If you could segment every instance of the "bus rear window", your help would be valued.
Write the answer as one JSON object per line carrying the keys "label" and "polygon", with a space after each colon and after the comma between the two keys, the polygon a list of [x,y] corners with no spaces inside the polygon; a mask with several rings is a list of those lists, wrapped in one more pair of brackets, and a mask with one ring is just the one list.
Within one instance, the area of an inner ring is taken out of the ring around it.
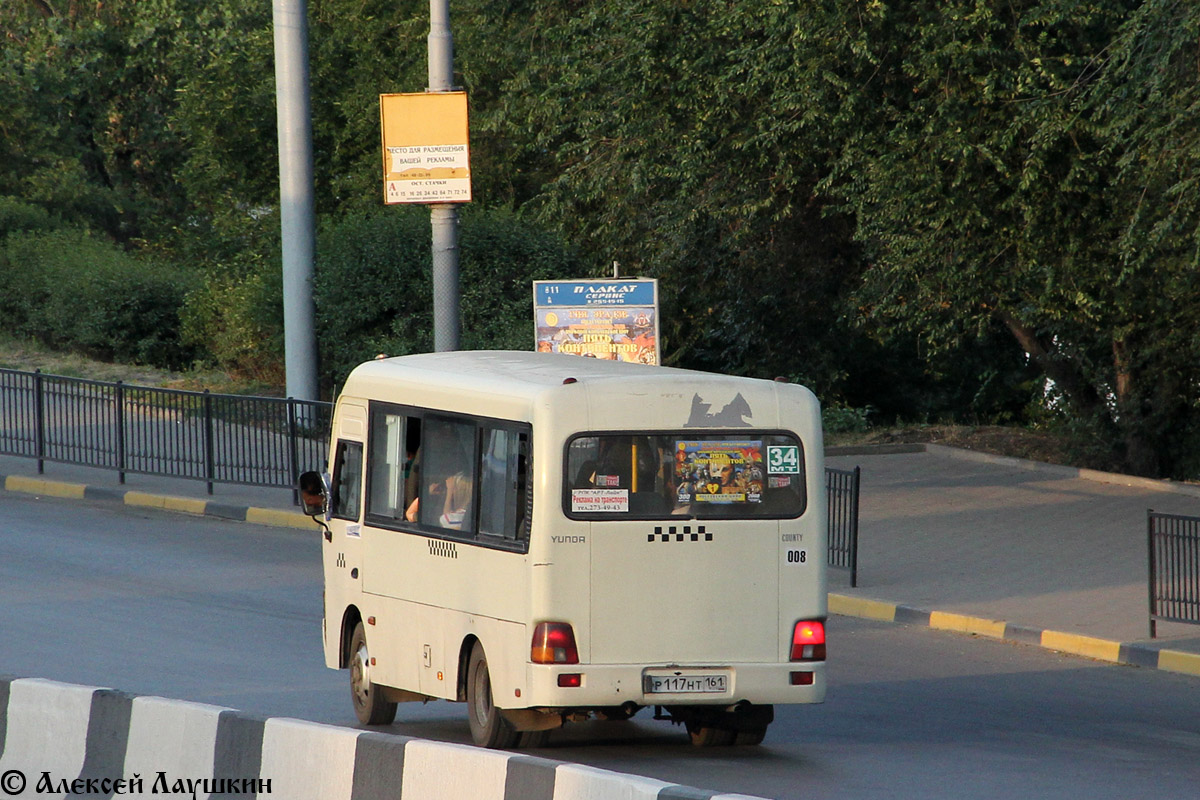
{"label": "bus rear window", "polygon": [[800,516],[806,505],[803,446],[794,435],[777,433],[700,433],[689,431],[681,433],[583,435],[568,442],[563,507],[569,517],[581,519],[751,518],[790,518]]}

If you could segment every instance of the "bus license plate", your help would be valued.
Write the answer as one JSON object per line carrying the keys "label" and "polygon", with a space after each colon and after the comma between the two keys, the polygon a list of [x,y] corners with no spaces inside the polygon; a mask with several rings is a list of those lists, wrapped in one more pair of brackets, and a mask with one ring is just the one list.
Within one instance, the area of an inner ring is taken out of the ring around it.
{"label": "bus license plate", "polygon": [[670,694],[689,693],[727,693],[727,675],[719,673],[707,674],[646,675],[644,679],[646,694],[666,693]]}

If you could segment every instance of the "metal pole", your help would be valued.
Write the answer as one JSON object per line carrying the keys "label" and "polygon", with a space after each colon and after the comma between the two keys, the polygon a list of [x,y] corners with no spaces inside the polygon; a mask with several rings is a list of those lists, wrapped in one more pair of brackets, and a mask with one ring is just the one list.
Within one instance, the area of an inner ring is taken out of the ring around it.
{"label": "metal pole", "polygon": [[205,475],[208,495],[212,495],[215,476],[215,453],[213,415],[213,399],[209,390],[205,389],[202,396],[204,417],[204,445]]}
{"label": "metal pole", "polygon": [[126,473],[125,468],[126,462],[125,425],[125,402],[124,385],[122,381],[118,380],[115,386],[117,463],[119,479],[119,484],[124,485],[126,481]]}
{"label": "metal pole", "polygon": [[1156,564],[1154,522],[1154,513],[1152,509],[1147,510],[1147,524],[1148,582],[1149,630],[1150,638],[1156,638],[1156,618],[1157,611],[1155,591],[1156,577]]}
{"label": "metal pole", "polygon": [[[458,350],[460,345],[460,302],[458,248],[458,220],[457,207],[453,204],[431,205],[434,350],[440,352]],[[450,29],[449,0],[430,0],[430,31],[428,37],[428,92],[453,91],[453,43]]]}
{"label": "metal pole", "polygon": [[852,499],[852,515],[850,544],[851,552],[850,558],[851,566],[851,588],[857,588],[858,558],[859,521],[859,509],[861,474],[861,467],[856,465],[853,472]]}
{"label": "metal pole", "polygon": [[288,470],[289,483],[292,488],[293,505],[299,505],[298,479],[299,475],[298,462],[298,431],[296,405],[296,399],[288,397],[286,408],[287,412],[288,440],[289,448],[288,457],[289,461]]}
{"label": "metal pole", "polygon": [[307,0],[274,0],[273,8],[280,184],[286,385],[288,395],[310,400],[318,398],[315,317],[312,295],[313,262],[315,249],[313,167],[307,36]]}
{"label": "metal pole", "polygon": [[34,374],[35,402],[35,453],[37,458],[38,474],[44,474],[44,460],[46,448],[45,435],[45,401],[44,378],[39,367]]}

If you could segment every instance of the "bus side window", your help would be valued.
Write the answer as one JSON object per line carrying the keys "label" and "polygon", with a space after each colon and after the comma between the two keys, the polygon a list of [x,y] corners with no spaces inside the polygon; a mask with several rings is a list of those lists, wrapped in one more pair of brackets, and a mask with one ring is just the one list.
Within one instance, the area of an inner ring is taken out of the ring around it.
{"label": "bus side window", "polygon": [[[409,457],[415,453],[420,440],[420,419],[380,410],[372,412],[369,455],[370,484],[367,511],[368,515],[391,520],[403,520],[406,506],[406,493],[415,490],[416,485],[412,477],[420,468]],[[412,494],[407,499],[411,502]]]}
{"label": "bus side window", "polygon": [[362,467],[363,445],[359,442],[339,441],[336,453],[334,468],[331,483],[331,513],[334,518],[358,521],[362,481]]}
{"label": "bus side window", "polygon": [[476,478],[474,471],[476,425],[470,421],[438,417],[428,417],[423,422],[420,462],[420,490],[417,519],[421,525],[471,533],[475,531],[474,512],[472,501]]}
{"label": "bus side window", "polygon": [[502,428],[484,428],[483,433],[480,498],[480,533],[512,540],[524,538],[528,485],[527,466],[528,434]]}

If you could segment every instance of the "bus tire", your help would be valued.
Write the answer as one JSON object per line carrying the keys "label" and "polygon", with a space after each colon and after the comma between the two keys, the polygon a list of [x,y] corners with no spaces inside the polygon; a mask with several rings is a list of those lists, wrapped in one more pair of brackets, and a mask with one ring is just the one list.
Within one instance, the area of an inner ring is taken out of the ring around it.
{"label": "bus tire", "polygon": [[728,746],[734,744],[737,734],[734,730],[715,726],[689,722],[686,726],[692,744],[699,747]]}
{"label": "bus tire", "polygon": [[763,742],[768,725],[764,724],[750,730],[745,730],[736,732],[735,739],[733,743],[738,746],[758,746]]}
{"label": "bus tire", "polygon": [[495,749],[511,748],[517,745],[521,735],[494,705],[486,657],[481,643],[476,641],[472,648],[468,663],[466,694],[468,709],[468,720],[473,741],[478,746]]}
{"label": "bus tire", "polygon": [[357,718],[363,725],[387,725],[394,721],[397,710],[397,703],[386,701],[380,688],[370,680],[370,663],[363,623],[357,622],[351,640],[349,664],[352,701]]}

